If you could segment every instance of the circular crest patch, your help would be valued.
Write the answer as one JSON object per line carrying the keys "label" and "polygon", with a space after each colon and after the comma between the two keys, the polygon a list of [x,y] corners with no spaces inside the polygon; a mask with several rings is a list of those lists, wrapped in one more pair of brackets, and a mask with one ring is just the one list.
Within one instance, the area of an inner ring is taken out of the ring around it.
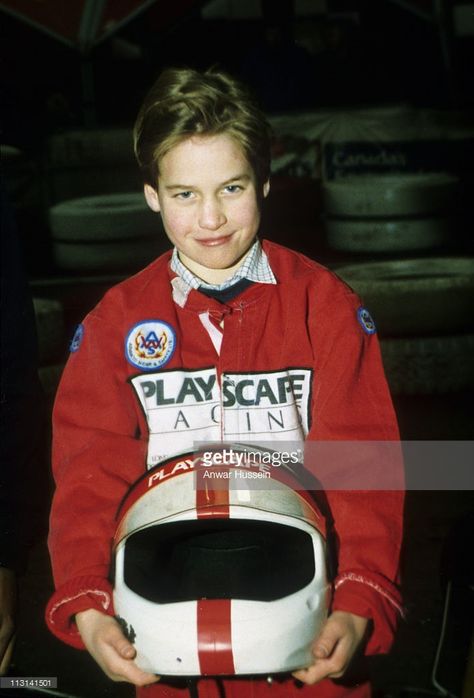
{"label": "circular crest patch", "polygon": [[176,337],[173,328],[164,321],[156,320],[149,320],[137,324],[130,331],[126,339],[125,346],[125,352],[128,362],[135,366],[144,370],[152,370],[164,366],[170,359],[173,355],[176,343]]}
{"label": "circular crest patch", "polygon": [[364,307],[360,307],[357,312],[358,319],[360,324],[365,332],[370,335],[376,333],[376,327],[375,323],[368,310]]}
{"label": "circular crest patch", "polygon": [[69,347],[70,353],[74,353],[78,351],[82,342],[84,334],[84,326],[80,323],[76,328],[74,335],[70,343]]}

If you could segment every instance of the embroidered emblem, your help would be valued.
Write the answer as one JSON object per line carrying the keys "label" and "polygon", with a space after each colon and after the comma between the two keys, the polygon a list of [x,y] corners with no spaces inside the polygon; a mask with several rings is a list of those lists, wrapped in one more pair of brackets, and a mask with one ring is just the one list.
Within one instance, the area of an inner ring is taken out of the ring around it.
{"label": "embroidered emblem", "polygon": [[175,333],[172,327],[165,322],[158,320],[150,320],[135,325],[130,331],[127,337],[125,345],[126,359],[133,365],[144,370],[152,370],[164,366],[170,359],[174,352],[176,341]]}
{"label": "embroidered emblem", "polygon": [[78,351],[82,342],[84,334],[84,326],[80,323],[76,328],[74,335],[70,343],[69,347],[70,353],[74,353]]}
{"label": "embroidered emblem", "polygon": [[365,332],[370,335],[376,333],[376,327],[375,323],[368,310],[364,307],[360,307],[357,312],[358,319],[360,324]]}

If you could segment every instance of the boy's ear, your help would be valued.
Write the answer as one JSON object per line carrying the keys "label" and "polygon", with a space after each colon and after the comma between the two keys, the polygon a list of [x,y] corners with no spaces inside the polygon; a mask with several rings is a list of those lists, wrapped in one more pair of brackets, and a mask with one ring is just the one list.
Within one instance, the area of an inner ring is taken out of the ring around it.
{"label": "boy's ear", "polygon": [[144,193],[146,201],[150,209],[155,212],[160,212],[160,205],[157,191],[149,184],[144,184]]}
{"label": "boy's ear", "polygon": [[267,180],[263,185],[263,196],[265,199],[268,195],[270,190],[270,180]]}

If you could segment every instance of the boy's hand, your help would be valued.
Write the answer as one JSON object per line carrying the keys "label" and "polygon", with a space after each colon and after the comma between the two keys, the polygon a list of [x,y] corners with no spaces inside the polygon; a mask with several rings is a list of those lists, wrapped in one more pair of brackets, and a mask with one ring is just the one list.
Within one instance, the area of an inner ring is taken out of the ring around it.
{"label": "boy's hand", "polygon": [[368,623],[367,619],[347,612],[339,611],[334,611],[326,621],[319,635],[314,642],[312,649],[315,660],[313,664],[307,668],[293,672],[293,676],[305,684],[312,685],[326,678],[338,678],[343,675],[356,651],[364,638]]}
{"label": "boy's hand", "polygon": [[115,619],[94,609],[89,609],[75,615],[76,623],[82,639],[89,652],[108,677],[115,681],[125,681],[138,686],[144,686],[160,680],[157,675],[142,671],[133,661],[136,655],[136,651],[132,644],[125,638],[120,626]]}

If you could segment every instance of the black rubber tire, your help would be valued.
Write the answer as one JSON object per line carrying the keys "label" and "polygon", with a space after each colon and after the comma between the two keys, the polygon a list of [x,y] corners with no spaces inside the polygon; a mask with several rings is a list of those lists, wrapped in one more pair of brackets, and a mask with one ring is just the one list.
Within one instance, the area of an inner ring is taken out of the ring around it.
{"label": "black rubber tire", "polygon": [[76,130],[52,135],[48,140],[47,151],[48,161],[51,167],[61,167],[68,168],[102,164],[108,166],[121,163],[135,165],[133,150],[133,137],[130,129],[112,128],[108,129]]}
{"label": "black rubber tire", "polygon": [[325,183],[323,190],[326,212],[334,216],[355,217],[379,217],[431,215],[450,209],[453,204],[459,184],[458,178],[446,172],[435,172],[431,173],[414,173],[363,175],[345,177]]}
{"label": "black rubber tire", "polygon": [[457,334],[474,327],[474,258],[466,257],[435,257],[364,263],[337,267],[334,271],[359,294],[375,319],[380,336],[404,336],[408,335],[423,336],[429,334]]}
{"label": "black rubber tire", "polygon": [[161,217],[150,211],[141,192],[124,193],[85,197],[62,202],[50,208],[49,213],[49,223],[53,240],[68,242],[99,242],[125,240],[131,240],[138,237],[157,236],[164,234],[161,222]]}
{"label": "black rubber tire", "polygon": [[325,222],[326,236],[328,246],[336,250],[355,252],[374,252],[379,253],[411,251],[432,249],[444,243],[448,239],[451,226],[451,221],[447,218],[437,218],[371,219],[343,219],[327,218]]}
{"label": "black rubber tire", "polygon": [[381,339],[381,349],[385,371],[392,395],[425,395],[467,391],[474,389],[474,334],[447,335],[449,336]]}
{"label": "black rubber tire", "polygon": [[89,243],[53,241],[53,255],[56,266],[61,269],[88,272],[117,272],[138,269],[148,264],[164,250],[160,245],[165,242],[150,238],[144,239],[111,241],[107,242]]}

